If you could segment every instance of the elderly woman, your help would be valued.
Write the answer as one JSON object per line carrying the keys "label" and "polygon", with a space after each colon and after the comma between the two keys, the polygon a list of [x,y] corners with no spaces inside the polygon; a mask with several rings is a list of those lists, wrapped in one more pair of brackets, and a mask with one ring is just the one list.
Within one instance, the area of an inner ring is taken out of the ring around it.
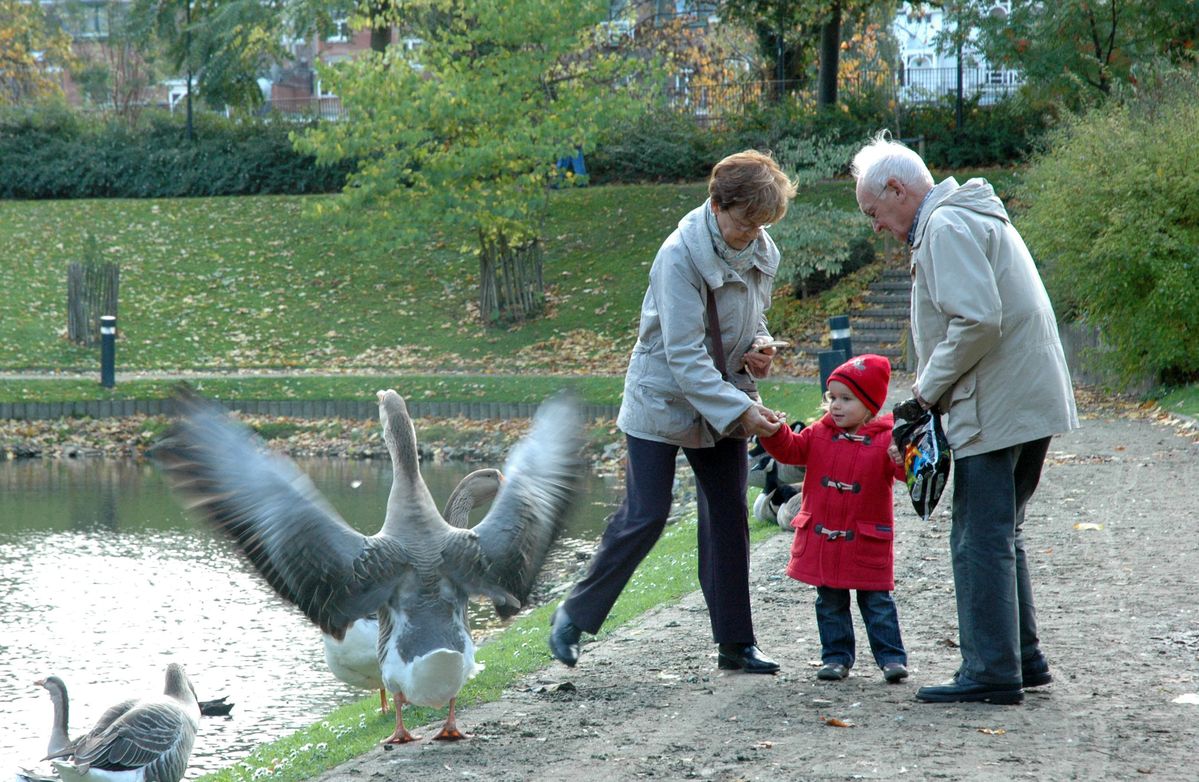
{"label": "elderly woman", "polygon": [[697,483],[699,578],[708,607],[720,668],[772,674],[780,667],[757,649],[750,608],[746,437],[771,434],[778,426],[777,416],[759,403],[755,379],[768,376],[775,349],[764,319],[780,254],[765,228],[784,217],[796,187],[768,155],[748,150],[722,159],[711,172],[708,200],[683,218],[658,251],[642,306],[638,337],[630,358],[618,425],[627,437],[626,496],[609,522],[589,570],[554,614],[549,642],[552,656],[569,666],[576,665],[581,631],[596,634],[634,571],[662,534],[670,511],[677,453],[681,447]]}

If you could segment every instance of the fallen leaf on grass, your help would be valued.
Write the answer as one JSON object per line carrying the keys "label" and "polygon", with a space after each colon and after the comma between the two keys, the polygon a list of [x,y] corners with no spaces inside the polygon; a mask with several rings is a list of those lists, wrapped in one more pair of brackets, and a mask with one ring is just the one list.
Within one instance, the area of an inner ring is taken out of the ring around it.
{"label": "fallen leaf on grass", "polygon": [[1075,530],[1085,531],[1092,530],[1103,530],[1103,525],[1099,523],[1087,522],[1079,522],[1074,525]]}
{"label": "fallen leaf on grass", "polygon": [[978,728],[977,731],[984,734],[989,735],[993,735],[1000,736],[1006,734],[1006,729],[1000,728],[996,729],[992,728]]}
{"label": "fallen leaf on grass", "polygon": [[848,728],[855,727],[855,724],[851,721],[833,717],[823,717],[820,718],[828,725],[834,727]]}

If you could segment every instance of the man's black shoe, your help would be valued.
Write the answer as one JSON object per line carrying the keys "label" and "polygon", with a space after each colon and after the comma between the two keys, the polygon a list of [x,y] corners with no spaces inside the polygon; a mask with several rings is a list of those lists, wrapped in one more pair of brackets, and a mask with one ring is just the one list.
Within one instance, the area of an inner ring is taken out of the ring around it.
{"label": "man's black shoe", "polygon": [[551,629],[548,640],[549,647],[553,657],[569,667],[573,667],[577,664],[579,653],[579,641],[582,630],[571,622],[563,607],[559,606],[556,610],[551,620]]}
{"label": "man's black shoe", "polygon": [[763,655],[754,644],[719,644],[718,649],[718,668],[728,670],[742,670],[748,673],[772,674],[778,671],[780,666],[773,660]]}
{"label": "man's black shoe", "polygon": [[[1054,681],[1046,661],[1042,658],[1039,662],[1031,665],[1026,665],[1022,667],[1022,687],[1026,689],[1048,685]],[[956,684],[959,674],[955,672],[953,680]]]}
{"label": "man's black shoe", "polygon": [[1015,705],[1023,702],[1023,691],[1019,685],[1004,686],[976,683],[963,683],[958,679],[943,684],[920,687],[915,694],[917,700],[931,703],[984,702],[1003,705]]}
{"label": "man's black shoe", "polygon": [[1041,658],[1032,664],[1022,666],[1022,687],[1027,688],[1038,687],[1050,684],[1053,680],[1049,667],[1044,658]]}

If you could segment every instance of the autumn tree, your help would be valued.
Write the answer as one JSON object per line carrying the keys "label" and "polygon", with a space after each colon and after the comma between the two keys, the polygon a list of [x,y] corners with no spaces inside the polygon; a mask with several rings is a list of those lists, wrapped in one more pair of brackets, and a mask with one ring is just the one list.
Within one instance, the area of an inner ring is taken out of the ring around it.
{"label": "autumn tree", "polygon": [[840,70],[840,57],[844,44],[843,26],[849,21],[855,27],[864,20],[868,13],[880,6],[889,17],[893,17],[896,3],[873,0],[824,0],[824,2],[813,4],[809,11],[813,16],[820,29],[820,36],[817,105],[823,107],[831,106],[837,103]]}
{"label": "autumn tree", "polygon": [[870,9],[881,6],[893,11],[896,3],[877,0],[725,0],[721,12],[730,17],[751,24],[758,34],[760,49],[765,60],[772,64],[768,77],[780,80],[806,82],[808,68],[814,61],[817,65],[817,104],[829,107],[837,102],[839,61],[842,44],[842,26],[848,21],[859,22]]}
{"label": "autumn tree", "polygon": [[[804,0],[725,0],[720,7],[721,18],[742,23],[752,29],[757,37],[759,55],[763,64],[762,77],[780,82],[797,82],[801,87],[807,79],[807,70],[814,58],[814,37],[818,30]],[[779,100],[784,93],[781,89],[776,92]]]}
{"label": "autumn tree", "polygon": [[62,86],[55,70],[70,66],[72,60],[69,35],[45,15],[41,3],[32,3],[19,0],[0,0],[0,105],[17,104],[50,96],[62,94]]}
{"label": "autumn tree", "polygon": [[1160,56],[1179,62],[1194,56],[1199,42],[1199,15],[1194,0],[1061,0],[1051,3],[1027,0],[1012,0],[1010,14],[982,1],[968,4],[970,22],[980,29],[980,39],[990,60],[1021,69],[1027,81],[1044,92],[1068,96],[1083,102],[1109,95],[1115,83],[1128,80],[1138,64],[1146,64]]}
{"label": "autumn tree", "polygon": [[316,127],[297,139],[297,147],[325,164],[349,158],[362,161],[333,209],[343,214],[369,209],[373,218],[394,223],[412,232],[430,224],[464,225],[476,239],[479,262],[479,315],[489,323],[513,322],[537,316],[545,307],[540,235],[551,187],[560,177],[554,162],[580,148],[587,152],[603,127],[626,120],[646,97],[625,88],[643,61],[621,57],[601,46],[598,23],[606,17],[607,2],[596,0],[565,3],[552,0],[426,0],[408,4],[418,21],[415,31],[424,41],[419,64],[410,63],[398,46],[323,69],[323,78],[341,98],[349,121]]}
{"label": "autumn tree", "polygon": [[659,13],[660,0],[629,0],[618,15],[604,26],[607,33],[605,45],[625,57],[661,61],[669,74],[671,104],[677,109],[687,108],[696,113],[717,108],[744,96],[747,91],[760,87],[752,65],[757,41],[744,25],[709,21],[708,14],[697,11],[677,13]]}

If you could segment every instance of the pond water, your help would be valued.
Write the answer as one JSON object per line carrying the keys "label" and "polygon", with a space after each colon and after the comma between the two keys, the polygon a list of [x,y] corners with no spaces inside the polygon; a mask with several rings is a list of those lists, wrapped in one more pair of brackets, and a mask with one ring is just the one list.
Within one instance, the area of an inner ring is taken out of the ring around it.
{"label": "pond water", "polygon": [[[335,679],[325,665],[320,632],[296,609],[278,599],[227,542],[184,513],[150,463],[115,460],[34,460],[0,463],[0,709],[5,727],[0,733],[0,779],[9,779],[18,767],[41,769],[52,722],[51,699],[34,681],[54,673],[65,681],[70,697],[70,734],[88,731],[105,708],[129,696],[162,691],[167,663],[183,664],[201,701],[226,696],[235,704],[230,718],[203,718],[187,775],[188,779],[233,764],[258,745],[312,724],[330,710],[368,695]],[[296,461],[344,518],[362,532],[373,533],[379,528],[392,474],[388,460],[362,461],[314,459]],[[559,546],[566,550],[597,538],[617,496],[615,484],[593,478]],[[471,466],[421,465],[434,499],[440,504]],[[471,604],[476,625],[495,618],[490,606]]]}

